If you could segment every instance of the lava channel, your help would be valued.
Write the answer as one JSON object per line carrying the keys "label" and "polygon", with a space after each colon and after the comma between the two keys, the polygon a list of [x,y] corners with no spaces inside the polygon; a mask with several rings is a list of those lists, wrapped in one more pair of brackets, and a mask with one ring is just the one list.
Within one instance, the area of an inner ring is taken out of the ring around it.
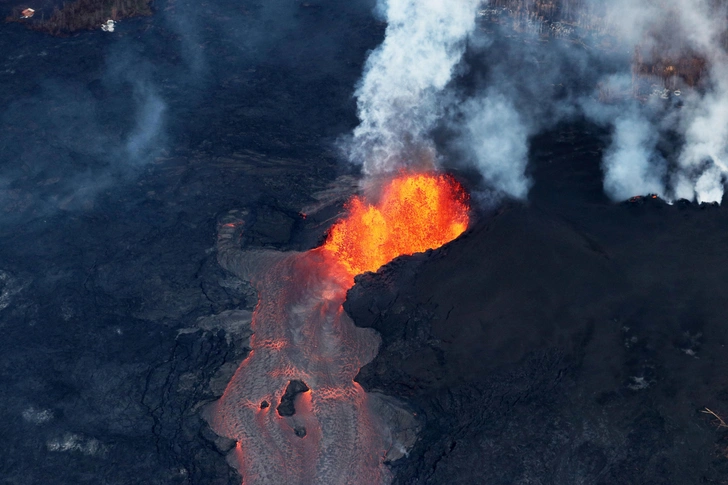
{"label": "lava channel", "polygon": [[243,230],[243,221],[233,218],[221,222],[218,237],[218,259],[221,265],[241,278],[250,281],[258,291],[259,299],[252,321],[251,352],[239,367],[220,400],[215,404],[210,421],[216,433],[238,441],[229,458],[241,474],[246,485],[277,483],[309,485],[382,485],[392,480],[384,461],[391,445],[391,435],[384,421],[372,412],[368,396],[354,380],[360,368],[375,358],[380,341],[375,330],[356,327],[343,309],[345,297],[357,274],[376,270],[396,257],[438,247],[458,237],[467,227],[469,207],[466,192],[452,177],[438,173],[400,174],[384,186],[375,204],[356,196],[347,203],[347,216],[334,225],[322,246],[306,252],[281,252],[269,250],[239,250],[239,240]]}

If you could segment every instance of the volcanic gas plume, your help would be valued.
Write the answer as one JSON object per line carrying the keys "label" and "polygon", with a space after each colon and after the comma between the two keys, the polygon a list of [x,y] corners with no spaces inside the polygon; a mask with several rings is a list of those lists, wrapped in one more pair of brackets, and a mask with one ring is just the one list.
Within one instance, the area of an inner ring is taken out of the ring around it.
{"label": "volcanic gas plume", "polygon": [[[396,445],[384,418],[371,412],[371,397],[353,380],[360,368],[375,357],[380,339],[373,330],[356,327],[341,307],[355,275],[365,271],[374,271],[395,257],[438,247],[460,235],[468,225],[468,201],[464,190],[452,177],[433,174],[401,174],[385,185],[375,203],[356,197],[349,202],[347,217],[334,226],[324,246],[305,252],[281,252],[269,250],[240,250],[238,244],[244,221],[234,218],[223,221],[219,229],[218,246],[220,264],[241,278],[251,281],[259,293],[259,302],[253,317],[252,351],[241,365],[215,408],[211,423],[216,432],[239,442],[231,457],[247,485],[269,483],[337,485],[342,484],[386,484],[391,476],[383,463],[389,448]],[[283,411],[283,403],[293,399],[293,413]]]}

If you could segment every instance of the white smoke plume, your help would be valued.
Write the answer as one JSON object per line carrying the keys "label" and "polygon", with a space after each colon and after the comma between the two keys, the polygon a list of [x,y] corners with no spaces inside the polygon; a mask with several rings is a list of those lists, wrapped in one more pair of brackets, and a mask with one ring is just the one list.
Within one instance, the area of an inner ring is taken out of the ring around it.
{"label": "white smoke plume", "polygon": [[493,189],[500,195],[504,194],[516,198],[522,199],[526,197],[531,184],[525,174],[528,155],[528,130],[511,100],[501,93],[489,91],[484,97],[472,99],[463,105],[462,112],[464,118],[458,143],[461,150],[467,157],[466,161],[480,171],[487,185]]}
{"label": "white smoke plume", "polygon": [[[725,50],[726,31],[728,27],[725,4],[707,0],[671,0],[660,2],[645,0],[638,2],[619,1],[609,5],[607,15],[624,45],[640,43],[648,47],[655,46],[668,57],[691,55],[704,59],[706,63],[703,82],[695,89],[683,94],[680,104],[665,102],[665,106],[656,109],[654,100],[639,106],[626,117],[621,114],[612,119],[614,130],[613,142],[604,160],[605,174],[605,190],[614,200],[622,200],[630,196],[652,192],[673,199],[686,199],[701,202],[721,202],[724,190],[724,180],[728,171],[728,57]],[[681,138],[682,146],[668,167],[656,149],[659,138],[674,137],[676,133]]]}
{"label": "white smoke plume", "polygon": [[164,131],[166,104],[149,83],[141,83],[137,82],[134,87],[138,105],[136,120],[136,125],[126,141],[125,147],[129,162],[133,165],[139,165],[145,163],[149,160],[149,154],[159,150],[158,146],[164,138]]}
{"label": "white smoke plume", "polygon": [[434,147],[429,135],[442,113],[442,92],[453,77],[454,71],[464,52],[467,38],[474,28],[479,0],[379,0],[378,9],[388,23],[384,41],[368,58],[362,80],[356,92],[360,125],[355,129],[348,148],[350,160],[362,164],[366,174],[386,173],[405,166],[419,166],[435,163]]}
{"label": "white smoke plume", "polygon": [[728,64],[722,55],[719,59],[715,59],[710,74],[713,86],[703,95],[692,98],[686,107],[683,121],[685,144],[679,159],[680,169],[673,183],[676,197],[690,199],[697,198],[698,202],[721,202],[724,190],[724,179],[728,169],[728,76]]}
{"label": "white smoke plume", "polygon": [[[532,183],[527,177],[528,137],[578,112],[601,125],[611,127],[612,140],[602,159],[605,192],[616,201],[653,192],[670,201],[683,198],[700,202],[721,202],[728,171],[728,28],[726,2],[715,0],[617,0],[606,3],[596,0],[560,2],[571,5],[570,18],[583,21],[589,34],[563,23],[542,24],[533,19],[515,37],[500,26],[490,30],[496,33],[483,35],[477,21],[504,11],[500,1],[489,7],[477,0],[379,0],[378,10],[388,24],[384,43],[368,57],[363,77],[356,92],[360,121],[346,147],[350,160],[362,164],[365,174],[387,173],[405,166],[432,166],[438,162],[431,133],[447,118],[462,162],[477,168],[494,193],[524,199]],[[686,90],[655,88],[649,99],[636,100],[633,96],[633,54],[637,45],[648,58],[655,51],[665,59],[694,58],[706,63],[698,84]],[[460,74],[466,47],[470,57],[486,65],[473,90],[451,89],[456,73]],[[599,84],[604,90],[622,93],[614,99],[596,101],[593,91],[586,101],[584,87]],[[611,41],[587,47],[578,35],[592,36],[595,32]],[[561,39],[544,44],[539,37],[549,30]]]}
{"label": "white smoke plume", "polygon": [[641,194],[656,194],[664,198],[664,180],[666,169],[664,160],[656,152],[656,147],[658,136],[649,120],[639,113],[631,112],[617,118],[614,122],[614,131],[612,144],[605,155],[603,163],[604,175],[604,189],[608,196],[615,200],[625,200],[633,196]]}

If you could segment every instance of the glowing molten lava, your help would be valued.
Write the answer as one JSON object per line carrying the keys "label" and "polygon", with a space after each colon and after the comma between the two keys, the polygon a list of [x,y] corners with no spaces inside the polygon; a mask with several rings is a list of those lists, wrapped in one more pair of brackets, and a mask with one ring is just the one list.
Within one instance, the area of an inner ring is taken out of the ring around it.
{"label": "glowing molten lava", "polygon": [[[356,327],[342,306],[356,274],[374,270],[398,256],[438,247],[462,234],[469,222],[466,191],[451,177],[437,174],[404,174],[392,180],[383,189],[376,205],[356,196],[348,203],[348,216],[333,227],[324,246],[307,251],[285,253],[272,250],[241,250],[238,245],[244,225],[236,216],[218,226],[218,262],[241,279],[251,281],[260,296],[251,324],[250,351],[211,412],[211,425],[216,432],[239,442],[231,457],[247,485],[285,484],[290,485],[388,485],[393,478],[385,462],[391,449],[401,454],[404,446],[396,434],[409,433],[417,427],[409,411],[377,393],[369,395],[354,380],[360,369],[375,358],[381,340],[373,329]],[[294,380],[302,383],[309,389],[290,400],[286,393]],[[287,405],[285,414],[279,411],[285,398]]]}
{"label": "glowing molten lava", "polygon": [[381,198],[375,206],[358,197],[353,197],[347,205],[348,216],[333,226],[323,248],[335,256],[352,276],[369,271],[375,271],[399,255],[408,255],[439,247],[457,237],[465,231],[469,222],[467,196],[462,186],[450,175],[418,173],[400,175],[384,187]]}

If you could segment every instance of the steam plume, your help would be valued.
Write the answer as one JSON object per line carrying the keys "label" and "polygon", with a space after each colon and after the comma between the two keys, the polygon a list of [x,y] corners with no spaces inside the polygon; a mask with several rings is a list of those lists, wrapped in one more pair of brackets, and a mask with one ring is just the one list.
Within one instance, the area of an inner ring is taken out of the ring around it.
{"label": "steam plume", "polygon": [[[725,6],[706,0],[672,0],[658,4],[652,2],[618,2],[609,6],[608,17],[637,19],[631,22],[613,22],[618,34],[625,42],[640,43],[659,52],[669,59],[690,56],[706,60],[706,67],[703,80],[698,87],[682,97],[682,103],[662,103],[667,106],[656,106],[659,99],[635,107],[628,119],[621,115],[610,120],[614,127],[614,138],[605,160],[605,189],[612,198],[620,199],[641,193],[654,192],[670,198],[681,198],[703,202],[720,202],[724,193],[723,183],[728,167],[728,57],[725,50],[726,18]],[[683,143],[669,166],[669,174],[665,172],[665,160],[657,151],[658,140],[673,136],[676,131]]]}
{"label": "steam plume", "polygon": [[[434,148],[427,135],[446,106],[451,116],[451,126],[461,158],[479,169],[488,185],[503,194],[524,199],[530,184],[525,172],[529,136],[578,113],[612,130],[612,139],[602,161],[605,191],[614,201],[654,192],[667,199],[683,198],[700,202],[721,202],[728,166],[728,4],[715,0],[616,0],[612,2],[561,0],[557,4],[524,0],[498,0],[478,13],[484,20],[484,29],[473,29],[471,12],[478,5],[465,1],[450,11],[444,25],[460,29],[441,29],[457,35],[434,35],[436,51],[450,54],[436,64],[415,63],[410,52],[417,53],[409,39],[427,46],[413,32],[437,31],[428,16],[438,10],[429,2],[418,12],[410,11],[411,23],[396,15],[414,8],[410,2],[393,2],[402,8],[386,10],[390,26],[385,44],[370,57],[367,73],[358,92],[361,122],[354,135],[352,158],[365,164],[367,173],[390,169],[425,153],[434,158]],[[459,99],[458,107],[447,106],[442,92],[463,52],[463,39],[470,39],[468,57],[471,81],[476,85],[446,99]],[[419,78],[407,64],[440,66]],[[520,33],[515,37],[503,17],[509,12]],[[652,84],[651,93],[638,92],[641,79]],[[597,103],[594,87],[600,85],[600,99]],[[539,42],[546,33],[552,38],[548,43]],[[419,56],[433,61],[436,56]]]}
{"label": "steam plume", "polygon": [[135,89],[138,100],[136,126],[126,141],[125,148],[131,163],[135,165],[147,162],[150,152],[154,153],[159,150],[158,145],[163,135],[164,115],[166,108],[166,104],[153,88],[148,84],[136,83]]}
{"label": "steam plume", "polygon": [[605,155],[603,163],[605,192],[614,200],[625,200],[635,195],[651,193],[665,197],[664,177],[666,168],[664,161],[656,151],[657,135],[650,122],[640,112],[631,112],[619,117],[614,120],[614,131],[612,144]]}
{"label": "steam plume", "polygon": [[[123,53],[110,62],[105,77],[95,85],[105,98],[101,102],[99,95],[77,81],[46,80],[37,96],[16,99],[0,112],[0,127],[15,126],[16,130],[0,129],[0,145],[8,147],[0,158],[14,163],[0,163],[0,200],[6,209],[0,218],[0,224],[27,219],[29,215],[45,216],[59,210],[74,210],[88,207],[99,192],[133,179],[163,148],[165,140],[165,114],[167,104],[158,93],[150,76],[136,57],[125,59]],[[24,138],[39,131],[46,134],[46,140],[30,143]],[[128,92],[130,97],[106,96],[109,92]]]}
{"label": "steam plume", "polygon": [[480,99],[473,99],[465,103],[462,113],[464,117],[458,142],[469,164],[478,168],[488,186],[500,194],[505,194],[515,198],[525,198],[530,187],[530,182],[525,174],[528,152],[528,130],[521,117],[510,99],[500,93],[492,92]]}
{"label": "steam plume", "polygon": [[403,166],[434,163],[434,147],[429,135],[442,111],[442,92],[453,77],[454,70],[463,55],[468,34],[474,29],[478,0],[459,0],[448,2],[437,0],[379,0],[378,11],[384,15],[388,24],[384,41],[368,58],[363,78],[356,92],[360,124],[354,131],[349,150],[351,160],[362,164],[366,174],[373,174],[392,171]]}

